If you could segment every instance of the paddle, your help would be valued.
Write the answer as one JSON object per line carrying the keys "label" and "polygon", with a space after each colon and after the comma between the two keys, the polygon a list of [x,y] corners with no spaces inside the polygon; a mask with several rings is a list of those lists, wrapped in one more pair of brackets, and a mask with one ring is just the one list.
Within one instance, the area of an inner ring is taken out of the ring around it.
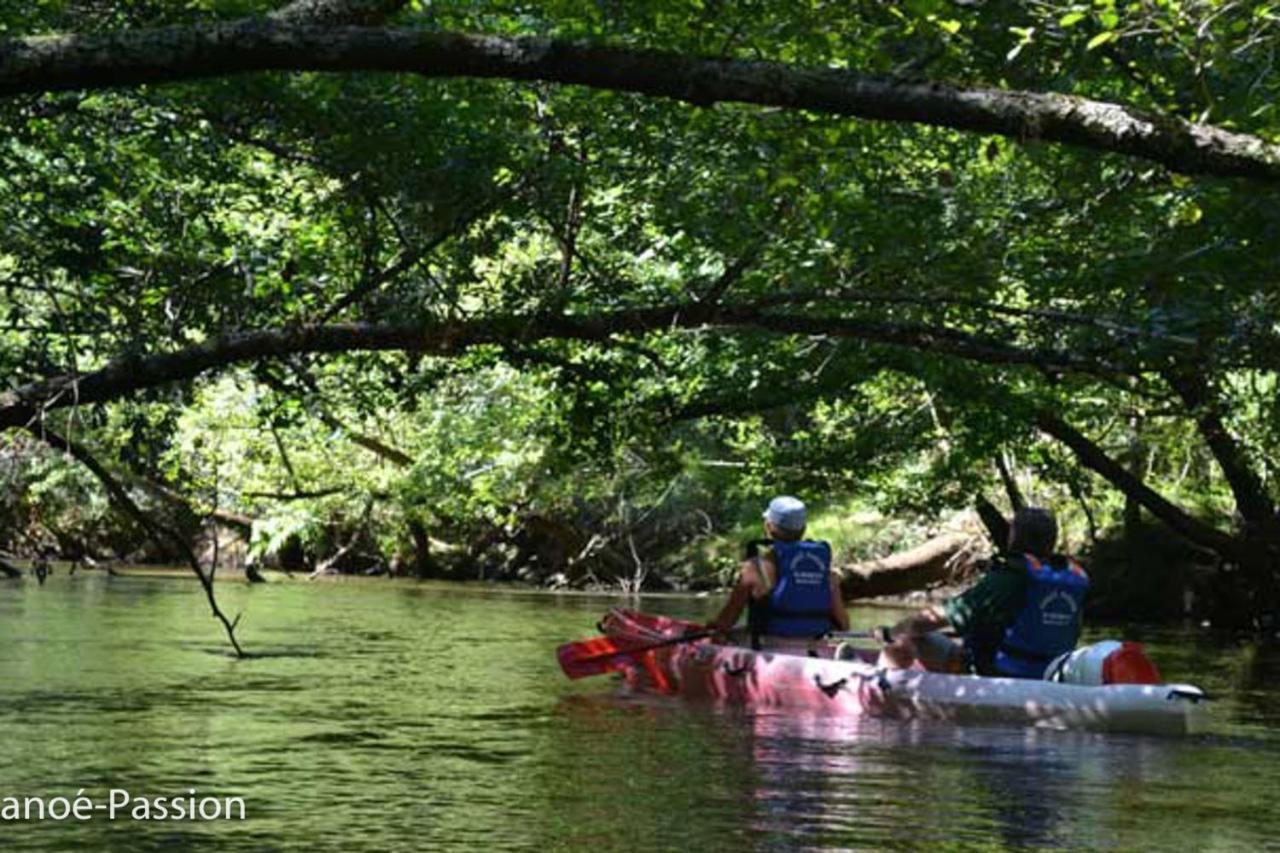
{"label": "paddle", "polygon": [[[641,663],[638,656],[653,650],[699,640],[721,633],[714,629],[706,629],[659,641],[647,642],[626,641],[604,636],[564,644],[557,648],[557,659],[567,678],[575,679],[617,671]],[[829,639],[876,639],[875,632],[870,630],[832,632],[825,637]]]}
{"label": "paddle", "polygon": [[871,639],[880,640],[879,636],[872,630],[831,631],[824,635],[825,639],[843,640],[846,639]]}
{"label": "paddle", "polygon": [[[882,645],[888,644],[879,629],[864,629],[862,630],[840,631],[833,631],[823,635],[827,639],[837,640],[856,639],[868,639],[873,640]],[[953,630],[947,629],[929,633],[938,633],[948,638],[959,638],[959,634]]]}
{"label": "paddle", "polygon": [[637,656],[653,650],[703,639],[718,633],[717,629],[706,629],[655,642],[643,643],[627,642],[608,637],[598,637],[564,644],[557,648],[557,659],[567,677],[574,679],[615,671],[634,665],[639,662]]}

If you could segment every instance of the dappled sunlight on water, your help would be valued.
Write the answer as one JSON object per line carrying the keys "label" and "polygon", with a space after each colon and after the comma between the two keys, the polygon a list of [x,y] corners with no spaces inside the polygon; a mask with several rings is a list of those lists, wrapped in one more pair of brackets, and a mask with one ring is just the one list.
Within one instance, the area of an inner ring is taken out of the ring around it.
{"label": "dappled sunlight on water", "polygon": [[[1221,696],[1209,736],[1181,739],[765,714],[635,694],[607,677],[566,682],[553,661],[556,644],[590,634],[608,599],[562,598],[383,581],[223,588],[227,611],[245,611],[241,638],[257,657],[243,662],[228,658],[195,584],[171,579],[79,577],[0,585],[0,767],[4,767],[2,795],[72,795],[81,787],[100,799],[113,787],[151,796],[198,792],[245,798],[250,818],[243,823],[44,822],[3,825],[6,849],[63,849],[75,845],[124,850],[167,850],[214,841],[229,850],[558,849],[858,849],[962,847],[1029,847],[1253,849],[1271,842],[1280,826],[1269,804],[1280,777],[1280,707],[1275,656],[1167,632],[1145,637],[1169,679],[1196,682]],[[678,615],[704,616],[711,602],[663,598],[644,605]],[[869,625],[884,612],[860,614]]]}

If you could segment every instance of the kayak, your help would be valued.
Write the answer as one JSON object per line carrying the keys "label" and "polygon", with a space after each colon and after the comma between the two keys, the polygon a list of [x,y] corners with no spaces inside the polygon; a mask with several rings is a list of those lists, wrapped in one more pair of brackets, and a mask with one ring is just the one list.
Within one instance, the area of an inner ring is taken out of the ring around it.
{"label": "kayak", "polygon": [[706,630],[694,622],[615,608],[599,623],[606,637],[619,648],[635,650],[619,656],[623,678],[636,689],[758,708],[789,708],[812,713],[906,719],[916,718],[967,723],[1001,723],[1063,729],[1183,735],[1204,731],[1208,716],[1208,697],[1200,688],[1184,684],[1081,684],[932,672],[921,669],[889,670],[875,666],[876,651],[821,640],[805,648],[757,650],[714,642],[710,637],[681,639]]}

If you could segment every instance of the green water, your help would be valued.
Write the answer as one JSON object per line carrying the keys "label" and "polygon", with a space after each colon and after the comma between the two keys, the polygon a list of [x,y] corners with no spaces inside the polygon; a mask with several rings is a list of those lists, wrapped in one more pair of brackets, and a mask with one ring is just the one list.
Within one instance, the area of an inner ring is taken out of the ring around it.
{"label": "green water", "polygon": [[[556,644],[586,634],[611,601],[379,581],[220,588],[228,612],[245,611],[240,636],[258,659],[231,660],[194,582],[57,575],[41,588],[30,580],[0,582],[0,797],[73,797],[79,789],[101,804],[113,788],[138,796],[241,797],[246,821],[134,821],[123,809],[113,822],[101,811],[88,820],[0,821],[0,845],[21,850],[444,850],[1143,849],[1280,850],[1280,819],[1271,804],[1280,779],[1280,657],[1182,631],[1143,636],[1169,680],[1195,681],[1218,695],[1212,733],[1192,740],[759,715],[630,695],[606,678],[566,682],[552,659]],[[715,606],[710,600],[663,598],[642,603],[648,609],[700,618]],[[855,623],[883,622],[884,611],[854,611]]]}

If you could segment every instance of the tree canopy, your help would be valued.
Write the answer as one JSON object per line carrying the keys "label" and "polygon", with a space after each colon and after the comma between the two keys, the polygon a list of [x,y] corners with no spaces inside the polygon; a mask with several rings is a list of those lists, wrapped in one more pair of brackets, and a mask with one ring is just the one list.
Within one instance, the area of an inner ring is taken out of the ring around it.
{"label": "tree canopy", "polygon": [[[115,5],[67,0],[0,12],[0,106],[7,128],[0,181],[0,361],[7,376],[0,426],[75,446],[140,495],[168,490],[197,511],[247,516],[263,552],[307,531],[332,551],[373,550],[424,567],[440,531],[511,529],[516,517],[570,516],[601,507],[632,540],[641,520],[672,540],[683,522],[659,512],[676,494],[692,505],[726,508],[776,488],[858,497],[888,509],[939,510],[998,493],[1010,459],[1083,508],[1091,527],[1149,514],[1210,559],[1230,610],[1263,621],[1280,606],[1280,519],[1276,512],[1277,385],[1276,180],[1280,172],[1279,76],[1273,66],[1280,4],[1181,0],[1070,2],[737,4],[665,0],[620,4],[558,0],[535,8],[482,3],[304,0],[283,6],[250,0]],[[31,513],[31,494],[8,510]]]}

